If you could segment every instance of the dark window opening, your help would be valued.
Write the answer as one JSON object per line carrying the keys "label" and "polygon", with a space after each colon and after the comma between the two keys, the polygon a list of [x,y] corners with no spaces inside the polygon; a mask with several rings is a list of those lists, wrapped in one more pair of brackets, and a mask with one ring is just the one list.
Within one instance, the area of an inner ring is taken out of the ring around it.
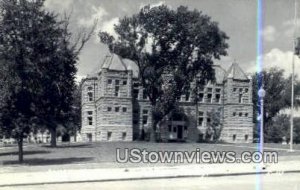
{"label": "dark window opening", "polygon": [[232,138],[233,138],[233,141],[236,141],[236,134],[234,134]]}
{"label": "dark window opening", "polygon": [[134,89],[133,92],[133,98],[138,99],[139,90],[138,89]]}
{"label": "dark window opening", "polygon": [[143,90],[143,99],[147,99],[147,95],[146,90]]}
{"label": "dark window opening", "polygon": [[93,93],[92,92],[88,92],[88,97],[89,101],[93,101]]}
{"label": "dark window opening", "polygon": [[173,132],[177,132],[177,127],[175,125],[173,128]]}
{"label": "dark window opening", "polygon": [[207,102],[210,103],[212,102],[212,94],[208,94],[207,97]]}
{"label": "dark window opening", "polygon": [[125,140],[126,138],[126,134],[127,136],[126,132],[123,132],[122,135],[122,140]]}
{"label": "dark window opening", "polygon": [[148,117],[149,116],[145,115],[143,117],[143,123],[145,126],[148,122]]}
{"label": "dark window opening", "polygon": [[110,141],[112,136],[112,132],[108,132],[107,135],[107,140]]}
{"label": "dark window opening", "polygon": [[115,86],[115,96],[119,96],[119,89],[120,91],[119,87],[120,86]]}
{"label": "dark window opening", "polygon": [[115,107],[115,112],[119,112],[120,107],[119,109],[119,107]]}
{"label": "dark window opening", "polygon": [[204,100],[204,95],[205,94],[201,93],[199,95],[199,102],[203,102]]}
{"label": "dark window opening", "polygon": [[189,102],[190,100],[190,93],[186,93],[185,96],[185,101]]}
{"label": "dark window opening", "polygon": [[123,107],[122,110],[123,112],[127,112],[127,108],[125,107]]}
{"label": "dark window opening", "polygon": [[220,96],[221,98],[220,94],[216,94],[215,97],[215,99],[216,103],[220,103]]}
{"label": "dark window opening", "polygon": [[168,131],[171,132],[172,132],[172,125],[168,125]]}
{"label": "dark window opening", "polygon": [[209,118],[207,118],[207,124],[210,124],[211,123],[211,119]]}
{"label": "dark window opening", "polygon": [[93,117],[88,117],[88,125],[93,125]]}

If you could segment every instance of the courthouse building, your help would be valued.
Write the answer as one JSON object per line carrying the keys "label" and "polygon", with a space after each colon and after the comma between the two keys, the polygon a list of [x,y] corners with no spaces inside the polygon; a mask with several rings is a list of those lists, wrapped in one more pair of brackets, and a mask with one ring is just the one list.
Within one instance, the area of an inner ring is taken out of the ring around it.
{"label": "courthouse building", "polygon": [[[136,65],[129,60],[123,59],[116,55],[110,55],[105,58],[99,71],[92,75],[87,76],[81,83],[82,95],[82,123],[81,136],[84,141],[132,141],[140,138],[142,134],[148,130],[151,126],[151,106],[138,81],[138,70]],[[179,114],[173,113],[168,116],[160,123],[159,132],[161,140],[198,141],[207,138],[207,128],[213,122],[212,113],[219,112],[222,129],[220,139],[226,142],[252,142],[253,136],[253,115],[252,92],[252,79],[244,73],[237,63],[233,63],[230,68],[226,71],[219,66],[214,66],[216,79],[215,83],[207,83],[205,87],[200,89],[198,101],[195,103],[193,96],[187,94],[182,96],[180,100],[180,106],[183,111]]]}

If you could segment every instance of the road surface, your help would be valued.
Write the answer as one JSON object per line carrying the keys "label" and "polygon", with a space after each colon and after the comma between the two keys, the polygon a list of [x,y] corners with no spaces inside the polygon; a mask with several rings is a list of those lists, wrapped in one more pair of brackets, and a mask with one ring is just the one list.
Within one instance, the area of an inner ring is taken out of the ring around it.
{"label": "road surface", "polygon": [[158,189],[171,190],[176,189],[209,190],[219,189],[242,190],[240,189],[247,190],[300,190],[300,173],[294,173],[292,174],[274,174],[255,176],[256,175],[238,176],[217,177],[187,178],[159,179],[151,180],[122,181],[112,182],[97,182],[81,183],[59,184],[50,184],[33,186],[13,187],[5,187],[0,189],[15,190],[38,190],[42,189],[45,190],[54,190],[83,189],[88,190],[99,189],[103,190],[128,189],[132,189],[136,190],[140,189],[147,190]]}

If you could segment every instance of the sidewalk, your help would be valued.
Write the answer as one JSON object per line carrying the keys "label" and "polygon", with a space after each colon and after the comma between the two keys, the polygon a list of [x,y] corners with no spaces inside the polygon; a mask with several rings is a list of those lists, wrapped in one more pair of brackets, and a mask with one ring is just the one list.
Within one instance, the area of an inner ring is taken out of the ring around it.
{"label": "sidewalk", "polygon": [[187,165],[151,167],[129,168],[115,168],[111,169],[107,168],[85,169],[50,170],[41,172],[19,172],[15,173],[7,172],[9,173],[1,172],[0,175],[0,187],[15,186],[49,184],[69,183],[90,182],[112,181],[133,180],[149,179],[168,178],[193,177],[210,177],[236,175],[247,175],[259,173],[261,174],[284,173],[300,172],[300,161],[283,161],[276,164],[271,164],[265,165],[266,169],[262,170],[260,169],[260,165],[251,163],[252,164],[195,164]]}

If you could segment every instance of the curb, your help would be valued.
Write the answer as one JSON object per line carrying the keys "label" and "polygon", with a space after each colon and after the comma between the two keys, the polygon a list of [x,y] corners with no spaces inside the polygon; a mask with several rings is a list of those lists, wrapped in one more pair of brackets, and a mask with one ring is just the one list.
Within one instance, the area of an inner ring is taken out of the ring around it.
{"label": "curb", "polygon": [[[87,183],[104,182],[125,181],[147,180],[160,179],[166,179],[181,178],[185,178],[214,177],[235,176],[256,175],[261,175],[274,174],[278,173],[276,171],[274,172],[263,171],[261,172],[254,172],[234,173],[222,173],[216,174],[196,175],[176,175],[172,176],[154,177],[156,176],[150,177],[137,177],[113,179],[109,179],[89,180],[80,180],[68,181],[48,182],[28,183],[24,183],[8,184],[0,185],[0,188],[5,187],[10,187],[31,186],[44,185],[61,184],[82,183]],[[286,174],[289,173],[300,173],[300,170],[291,170],[287,171],[281,171]]]}

